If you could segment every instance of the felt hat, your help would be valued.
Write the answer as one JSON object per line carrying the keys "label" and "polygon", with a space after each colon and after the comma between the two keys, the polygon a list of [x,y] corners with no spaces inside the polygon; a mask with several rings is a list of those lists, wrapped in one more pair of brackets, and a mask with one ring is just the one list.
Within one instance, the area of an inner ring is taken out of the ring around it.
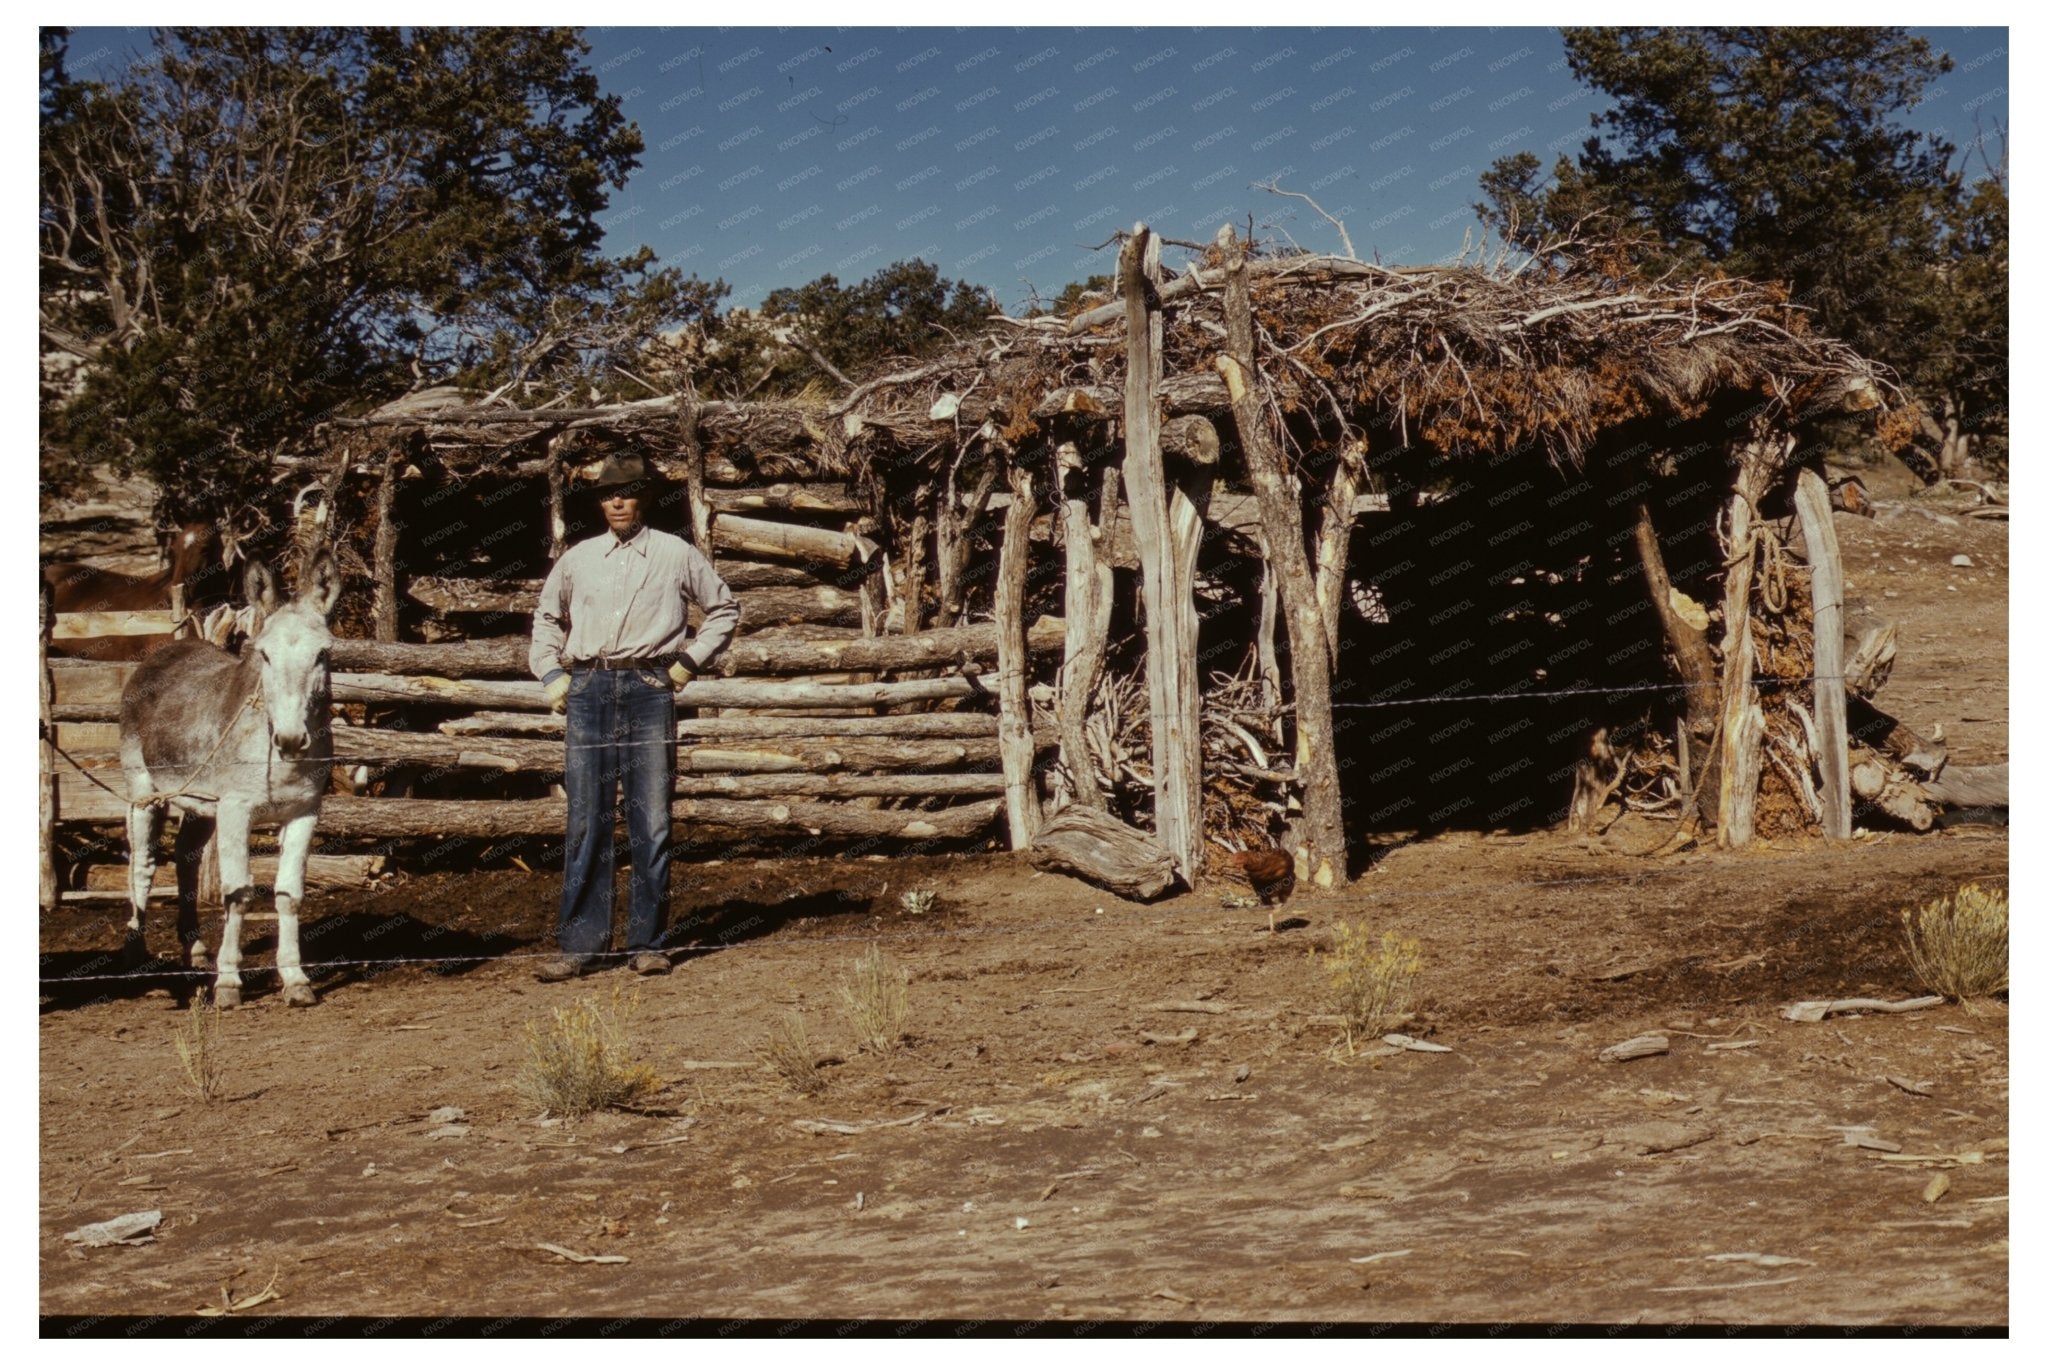
{"label": "felt hat", "polygon": [[612,454],[605,457],[597,474],[589,486],[593,491],[622,487],[633,488],[647,483],[647,475],[644,460],[637,454]]}

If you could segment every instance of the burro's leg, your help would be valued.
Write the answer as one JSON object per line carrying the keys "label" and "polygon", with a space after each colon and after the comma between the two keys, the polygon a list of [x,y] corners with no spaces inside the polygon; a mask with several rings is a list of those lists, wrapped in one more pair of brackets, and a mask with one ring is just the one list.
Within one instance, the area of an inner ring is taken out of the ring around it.
{"label": "burro's leg", "polygon": [[198,903],[205,851],[216,827],[211,817],[186,812],[181,818],[175,845],[175,866],[178,890],[177,915],[179,941],[183,948],[185,965],[191,970],[203,973],[211,966],[210,954],[204,942]]}
{"label": "burro's leg", "polygon": [[148,960],[145,931],[146,906],[155,870],[155,844],[163,822],[163,808],[153,804],[133,804],[129,808],[126,820],[129,864],[129,893],[131,908],[123,949],[123,963],[131,971],[142,967]]}
{"label": "burro's leg", "polygon": [[307,858],[318,818],[317,809],[287,821],[280,832],[280,854],[275,890],[275,907],[278,919],[277,962],[285,1003],[289,1006],[310,1006],[316,1003],[316,996],[301,965],[299,938],[299,909],[303,899]]}
{"label": "burro's leg", "polygon": [[242,918],[252,896],[248,852],[252,810],[246,802],[223,798],[218,807],[216,835],[225,912],[225,918],[217,965],[214,1002],[220,1009],[240,1006],[242,981],[240,975]]}

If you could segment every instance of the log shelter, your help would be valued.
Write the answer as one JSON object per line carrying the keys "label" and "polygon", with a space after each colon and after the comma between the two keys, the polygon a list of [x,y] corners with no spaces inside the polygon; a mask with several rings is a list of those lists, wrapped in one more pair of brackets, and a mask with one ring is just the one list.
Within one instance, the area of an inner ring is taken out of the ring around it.
{"label": "log shelter", "polygon": [[[642,402],[531,407],[435,388],[327,426],[274,468],[275,549],[336,548],[350,583],[335,629],[336,757],[354,785],[327,800],[319,837],[329,852],[463,837],[488,844],[561,835],[562,727],[524,667],[530,614],[551,559],[599,525],[578,489],[608,452],[635,450],[660,477],[649,520],[703,547],[741,599],[741,631],[727,655],[679,696],[678,839],[785,850],[1020,849],[1138,897],[1192,884],[1226,852],[1271,843],[1290,851],[1304,886],[1340,886],[1388,834],[1455,826],[1601,828],[1613,808],[1661,812],[1681,835],[1739,846],[1764,833],[1811,830],[1839,840],[1870,810],[1923,829],[1939,806],[1940,750],[1874,708],[1893,637],[1847,602],[1809,425],[1863,411],[1882,429],[1897,395],[1881,369],[1812,330],[1779,288],[1738,280],[1646,285],[1604,268],[1600,255],[1394,269],[1345,257],[1258,254],[1227,229],[1175,272],[1162,268],[1160,238],[1141,223],[1123,237],[1116,296],[1072,315],[994,319],[987,334],[926,361],[891,363],[834,399],[704,402],[684,381]],[[111,769],[122,665],[49,661],[57,822],[118,822],[124,803],[76,769]]]}

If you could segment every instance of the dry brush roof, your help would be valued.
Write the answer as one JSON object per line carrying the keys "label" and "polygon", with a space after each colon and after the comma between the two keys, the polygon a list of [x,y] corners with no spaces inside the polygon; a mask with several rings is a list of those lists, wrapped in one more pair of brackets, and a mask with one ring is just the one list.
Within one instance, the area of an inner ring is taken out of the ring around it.
{"label": "dry brush roof", "polygon": [[[1258,332],[1258,359],[1273,409],[1310,415],[1330,432],[1355,432],[1374,422],[1395,424],[1404,437],[1453,454],[1491,454],[1527,448],[1560,463],[1575,462],[1605,427],[1645,416],[1697,417],[1713,400],[1746,402],[1758,424],[1785,425],[1829,410],[1869,408],[1894,389],[1881,370],[1840,342],[1815,334],[1781,287],[1736,279],[1618,284],[1592,269],[1460,265],[1392,268],[1345,258],[1307,255],[1252,261],[1247,268]],[[1124,306],[1119,299],[1070,318],[998,319],[986,334],[921,364],[910,363],[860,385],[838,400],[697,404],[699,427],[710,448],[741,441],[757,449],[808,439],[832,473],[861,431],[891,432],[899,450],[941,446],[989,421],[1012,441],[1027,438],[1044,418],[1063,411],[1117,415],[1122,403]],[[425,427],[438,443],[505,449],[523,428],[620,428],[661,447],[672,443],[678,401],[661,398],[596,408],[390,410],[343,427]],[[1163,282],[1165,394],[1169,410],[1226,412],[1229,405],[1214,362],[1225,348],[1221,265],[1213,254]]]}

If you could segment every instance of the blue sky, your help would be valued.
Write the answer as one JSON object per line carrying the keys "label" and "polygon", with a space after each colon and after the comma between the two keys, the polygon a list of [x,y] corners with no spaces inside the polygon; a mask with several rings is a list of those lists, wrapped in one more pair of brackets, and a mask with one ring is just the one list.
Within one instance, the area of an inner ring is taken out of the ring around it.
{"label": "blue sky", "polygon": [[[731,304],[754,306],[772,289],[831,273],[850,283],[896,261],[921,256],[947,275],[988,286],[1011,311],[1113,265],[1114,251],[1092,248],[1141,219],[1169,238],[1206,242],[1225,220],[1320,250],[1341,250],[1338,232],[1306,203],[1252,188],[1255,181],[1306,194],[1345,225],[1359,256],[1409,264],[1455,256],[1474,221],[1478,174],[1499,157],[1527,148],[1547,162],[1578,149],[1602,98],[1570,77],[1556,28],[612,28],[589,28],[590,61],[647,141],[641,167],[604,216],[608,249],[623,254],[649,244],[666,264],[732,285]],[[1920,28],[1957,65],[1907,121],[1961,144],[2007,118],[2007,29]],[[74,57],[131,45],[134,31],[80,30]]]}

